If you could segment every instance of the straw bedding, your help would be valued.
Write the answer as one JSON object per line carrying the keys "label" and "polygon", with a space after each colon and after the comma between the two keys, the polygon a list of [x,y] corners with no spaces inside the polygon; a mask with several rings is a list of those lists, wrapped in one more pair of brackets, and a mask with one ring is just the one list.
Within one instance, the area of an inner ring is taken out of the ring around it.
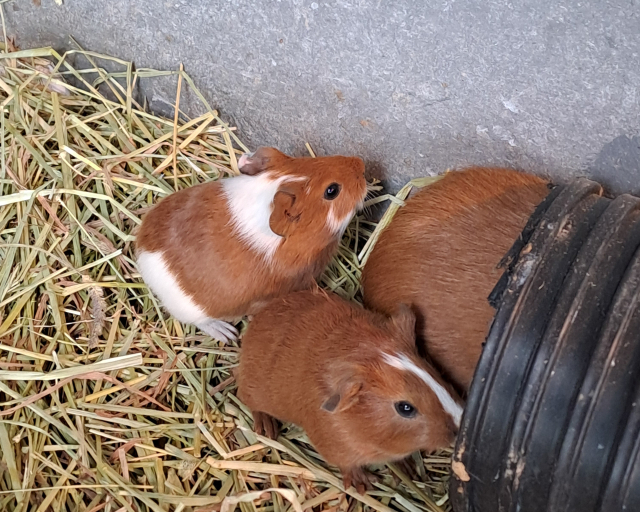
{"label": "straw bedding", "polygon": [[[185,187],[238,174],[237,159],[246,149],[234,131],[217,116],[182,68],[171,73],[135,68],[130,63],[78,49],[61,56],[48,47],[21,51],[5,38],[0,55],[1,150],[0,188],[0,511],[211,511],[273,512],[311,510],[448,511],[446,488],[450,452],[414,458],[411,478],[397,464],[373,468],[380,480],[367,496],[343,490],[339,473],[319,458],[300,429],[288,426],[276,442],[252,434],[250,412],[236,397],[232,369],[238,364],[239,346],[215,342],[190,326],[182,325],[164,313],[141,281],[135,265],[133,244],[141,216],[160,198]],[[378,235],[413,186],[424,186],[430,179],[409,183],[397,197],[379,196],[368,203],[391,200],[391,206],[378,226],[359,215],[349,226],[336,257],[322,277],[321,286],[358,301],[360,269]],[[137,82],[172,75],[177,83],[176,116],[169,120],[149,113],[135,98]],[[180,94],[189,88],[202,102],[202,115],[191,119],[180,111]]]}

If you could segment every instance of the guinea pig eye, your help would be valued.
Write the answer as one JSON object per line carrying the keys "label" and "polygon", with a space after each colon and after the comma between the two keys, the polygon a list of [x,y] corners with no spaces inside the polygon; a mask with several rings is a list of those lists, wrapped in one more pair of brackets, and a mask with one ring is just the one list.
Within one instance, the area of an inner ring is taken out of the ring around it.
{"label": "guinea pig eye", "polygon": [[341,189],[340,185],[337,183],[331,183],[326,189],[324,194],[324,198],[328,200],[332,200],[336,198],[339,194]]}
{"label": "guinea pig eye", "polygon": [[404,401],[400,401],[395,403],[395,408],[398,414],[405,418],[411,418],[415,416],[417,412],[415,407],[409,403]]}

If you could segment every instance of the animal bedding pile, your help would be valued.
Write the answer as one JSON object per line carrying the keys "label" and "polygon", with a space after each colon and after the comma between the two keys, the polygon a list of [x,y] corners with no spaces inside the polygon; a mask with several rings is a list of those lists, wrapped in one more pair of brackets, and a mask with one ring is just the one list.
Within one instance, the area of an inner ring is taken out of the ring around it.
{"label": "animal bedding pile", "polygon": [[[135,234],[142,215],[161,198],[185,187],[238,174],[237,159],[246,149],[231,128],[212,110],[184,70],[168,73],[134,69],[131,63],[79,50],[60,55],[50,48],[20,51],[6,40],[0,55],[1,148],[0,159],[0,511],[166,512],[201,511],[281,512],[295,510],[435,512],[448,510],[447,489],[450,453],[415,457],[411,464],[373,467],[378,481],[366,496],[343,490],[339,472],[320,459],[300,429],[288,425],[276,442],[253,434],[250,411],[236,398],[233,370],[238,364],[239,344],[222,344],[167,316],[139,278],[134,257]],[[321,279],[321,286],[358,301],[360,269],[379,231],[410,190],[409,184],[397,198],[377,197],[370,202],[392,199],[392,207],[378,227],[359,215],[347,229],[338,254]],[[169,120],[148,113],[134,95],[139,81],[173,74],[176,82],[176,116]],[[180,112],[180,95],[188,88],[202,101],[202,115],[192,119]]]}

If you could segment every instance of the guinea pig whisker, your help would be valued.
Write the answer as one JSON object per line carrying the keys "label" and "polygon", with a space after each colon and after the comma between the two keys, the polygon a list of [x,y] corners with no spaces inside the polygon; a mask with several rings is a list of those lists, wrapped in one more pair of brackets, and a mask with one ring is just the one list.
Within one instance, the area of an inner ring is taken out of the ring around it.
{"label": "guinea pig whisker", "polygon": [[372,199],[378,195],[376,192],[376,191],[371,190],[370,192],[369,190],[365,196],[364,201],[366,201]]}
{"label": "guinea pig whisker", "polygon": [[372,213],[372,204],[366,201],[365,201],[361,210],[361,211],[365,217],[369,217]]}

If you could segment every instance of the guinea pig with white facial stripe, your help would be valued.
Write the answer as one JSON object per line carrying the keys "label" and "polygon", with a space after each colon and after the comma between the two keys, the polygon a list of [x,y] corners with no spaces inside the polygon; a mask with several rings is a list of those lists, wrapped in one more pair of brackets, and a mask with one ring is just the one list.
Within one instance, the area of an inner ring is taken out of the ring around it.
{"label": "guinea pig with white facial stripe", "polygon": [[229,322],[254,313],[269,299],[294,291],[311,288],[334,254],[344,230],[357,209],[362,206],[367,190],[363,162],[360,158],[337,156],[313,158],[292,158],[272,148],[260,148],[255,153],[242,155],[238,164],[241,175],[219,181],[202,184],[177,192],[163,199],[144,217],[137,239],[137,263],[143,279],[169,313],[181,322],[193,324],[212,337],[224,341],[235,338],[238,332]]}
{"label": "guinea pig with white facial stripe", "polygon": [[547,181],[539,177],[509,169],[474,167],[447,173],[441,180],[421,190],[400,209],[389,226],[383,231],[363,270],[362,281],[365,306],[383,314],[391,313],[399,302],[409,305],[417,316],[417,343],[427,353],[446,379],[454,384],[459,392],[466,394],[469,388],[495,313],[487,299],[505,269],[499,268],[500,261],[520,235],[532,213],[549,192]]}
{"label": "guinea pig with white facial stripe", "polygon": [[399,307],[396,313],[389,317],[366,310],[335,295],[318,290],[302,291],[272,300],[253,319],[243,339],[237,377],[239,398],[252,410],[256,432],[275,438],[277,434],[276,419],[296,424],[304,428],[311,442],[326,461],[341,468],[346,489],[352,484],[362,491],[367,482],[363,465],[400,460],[419,450],[431,451],[449,446],[455,438],[462,414],[461,400],[417,350],[415,339],[415,317],[408,307]]}

